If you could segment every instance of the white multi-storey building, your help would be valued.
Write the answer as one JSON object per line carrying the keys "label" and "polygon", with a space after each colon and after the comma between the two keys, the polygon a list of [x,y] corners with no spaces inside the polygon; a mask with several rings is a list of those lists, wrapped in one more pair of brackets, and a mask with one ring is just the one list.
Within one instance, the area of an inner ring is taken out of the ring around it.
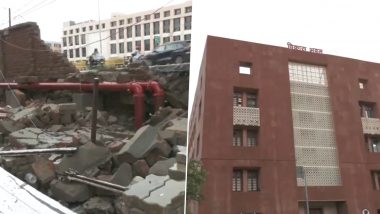
{"label": "white multi-storey building", "polygon": [[64,55],[66,55],[70,61],[83,60],[92,54],[96,48],[102,56],[107,59],[111,57],[121,57],[130,56],[136,47],[140,47],[142,52],[149,52],[159,45],[168,42],[180,40],[191,40],[192,4],[191,0],[186,2],[179,4],[161,8],[159,11],[153,10],[137,13],[127,15],[123,14],[113,14],[110,19],[95,21],[94,20],[78,23],[71,21],[65,22],[63,25],[62,48]]}
{"label": "white multi-storey building", "polygon": [[46,41],[45,44],[50,47],[51,50],[55,52],[61,53],[62,52],[61,43],[59,42],[50,41]]}

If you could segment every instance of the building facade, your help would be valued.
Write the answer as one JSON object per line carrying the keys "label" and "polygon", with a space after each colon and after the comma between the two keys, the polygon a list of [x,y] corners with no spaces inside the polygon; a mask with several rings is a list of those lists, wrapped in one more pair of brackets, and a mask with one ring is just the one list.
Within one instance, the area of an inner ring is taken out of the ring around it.
{"label": "building facade", "polygon": [[380,64],[324,54],[314,49],[301,48],[298,50],[208,36],[195,96],[189,130],[189,158],[201,161],[207,172],[207,178],[203,190],[204,199],[198,205],[197,213],[266,214],[283,214],[306,213],[305,204],[306,199],[305,188],[306,183],[311,214],[333,214],[380,213],[380,111],[378,107],[380,100]]}
{"label": "building facade", "polygon": [[55,52],[62,53],[62,50],[61,43],[59,42],[48,41],[44,43],[51,49],[51,50]]}
{"label": "building facade", "polygon": [[164,7],[157,11],[155,10],[126,15],[122,14],[113,14],[110,19],[95,21],[94,20],[78,23],[71,21],[63,23],[62,49],[64,53],[70,61],[83,60],[92,54],[95,49],[98,49],[99,53],[106,58],[115,57],[121,57],[130,56],[136,49],[136,47],[140,47],[142,52],[149,52],[159,45],[168,42],[183,40],[191,40],[192,1],[187,1],[180,4]]}

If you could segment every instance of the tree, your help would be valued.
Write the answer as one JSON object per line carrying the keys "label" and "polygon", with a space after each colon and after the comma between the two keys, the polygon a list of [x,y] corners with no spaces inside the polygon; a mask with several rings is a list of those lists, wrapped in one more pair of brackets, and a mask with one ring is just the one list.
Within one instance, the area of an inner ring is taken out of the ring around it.
{"label": "tree", "polygon": [[200,161],[194,160],[190,160],[188,165],[187,176],[187,188],[186,192],[187,196],[187,199],[198,201],[202,200],[203,198],[202,194],[201,193],[202,189],[202,185],[203,185],[206,179],[206,172],[202,167],[202,165]]}

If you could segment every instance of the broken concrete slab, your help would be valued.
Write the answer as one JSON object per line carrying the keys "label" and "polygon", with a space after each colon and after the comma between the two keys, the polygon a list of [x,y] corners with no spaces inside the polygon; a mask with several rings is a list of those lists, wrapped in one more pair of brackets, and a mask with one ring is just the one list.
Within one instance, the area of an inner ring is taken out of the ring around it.
{"label": "broken concrete slab", "polygon": [[137,183],[130,185],[130,189],[124,192],[122,196],[116,200],[116,207],[121,210],[125,213],[129,213],[130,209],[135,209],[141,212],[146,213],[168,214],[171,213],[182,213],[184,205],[185,181],[179,181],[171,180],[166,176],[162,176],[148,175],[146,179]]}
{"label": "broken concrete slab", "polygon": [[127,163],[122,163],[117,170],[113,175],[111,178],[110,182],[113,183],[123,186],[127,186],[131,182],[133,177],[133,173],[131,165]]}
{"label": "broken concrete slab", "polygon": [[49,127],[48,130],[53,132],[57,132],[61,130],[63,127],[63,125],[53,125]]}
{"label": "broken concrete slab", "polygon": [[157,161],[164,160],[168,159],[167,158],[162,156],[160,151],[159,151],[155,149],[148,153],[148,154],[145,158],[145,160],[148,164],[150,167],[154,165]]}
{"label": "broken concrete slab", "polygon": [[75,112],[77,109],[77,104],[75,103],[61,103],[59,104],[58,105],[59,111],[60,113],[67,112]]}
{"label": "broken concrete slab", "polygon": [[151,118],[148,123],[153,126],[162,126],[160,125],[165,124],[169,121],[178,117],[186,116],[186,112],[182,109],[178,109],[169,107],[164,107],[166,108],[161,108],[152,115]]}
{"label": "broken concrete slab", "polygon": [[[90,130],[86,128],[82,128],[82,129],[76,131],[76,132],[79,136],[81,140],[79,140],[83,143],[90,142],[91,140],[91,132]],[[105,144],[105,142],[114,140],[114,137],[113,137],[109,135],[104,134],[97,132],[96,135],[96,143],[101,144]]]}
{"label": "broken concrete slab", "polygon": [[146,177],[149,173],[149,166],[146,162],[146,161],[142,159],[143,160],[138,160],[134,163],[133,164],[133,168],[134,174],[142,177]]}
{"label": "broken concrete slab", "polygon": [[121,148],[125,145],[125,142],[121,141],[113,141],[107,144],[107,148],[113,153],[119,152]]}
{"label": "broken concrete slab", "polygon": [[12,120],[18,122],[20,122],[20,120],[24,119],[24,120],[28,118],[29,117],[38,115],[37,114],[38,108],[34,107],[28,107],[30,108],[25,108],[22,110],[14,114],[9,118]]}
{"label": "broken concrete slab", "polygon": [[83,207],[87,214],[113,214],[115,211],[114,206],[113,208],[112,202],[110,198],[100,197],[93,197],[91,198],[83,204]]}
{"label": "broken concrete slab", "polygon": [[36,158],[36,160],[32,165],[32,169],[34,174],[37,178],[41,185],[45,186],[46,185],[50,183],[55,177],[55,175],[54,166],[52,162],[44,158],[40,157],[38,158]]}
{"label": "broken concrete slab", "polygon": [[9,141],[11,144],[12,145],[19,147],[26,146],[30,148],[34,148],[34,147],[38,146],[39,142],[38,139],[37,139],[40,134],[42,134],[42,130],[35,128],[27,128],[13,132],[9,135]]}
{"label": "broken concrete slab", "polygon": [[150,193],[149,197],[144,198],[142,207],[143,207],[145,212],[150,213],[170,214],[171,213],[180,213],[184,212],[184,208],[185,190],[186,185],[185,181],[168,180],[163,187],[159,188],[155,190]]}
{"label": "broken concrete slab", "polygon": [[62,113],[60,119],[61,124],[66,125],[73,123],[73,113]]}
{"label": "broken concrete slab", "polygon": [[169,155],[171,151],[171,147],[167,145],[167,143],[161,140],[158,136],[158,132],[157,128],[147,125],[140,128],[136,133],[130,140],[126,140],[126,144],[122,148],[116,155],[117,161],[121,162],[125,161],[132,164],[139,159],[141,159],[148,155],[150,151],[155,150],[159,151],[165,157]]}
{"label": "broken concrete slab", "polygon": [[139,176],[135,176],[132,180],[129,185],[132,185],[139,182],[144,180],[144,178]]}
{"label": "broken concrete slab", "polygon": [[16,121],[8,120],[0,120],[0,131],[3,133],[8,134],[19,130],[24,128],[25,126],[24,124],[15,122]]}
{"label": "broken concrete slab", "polygon": [[176,149],[178,149],[177,154],[176,152],[176,157],[177,163],[186,164],[187,155],[187,151],[186,147],[182,146],[177,146]]}
{"label": "broken concrete slab", "polygon": [[170,180],[169,176],[164,176],[148,175],[145,179],[133,184],[129,186],[129,189],[124,192],[123,195],[129,197],[135,197],[139,199],[143,199],[149,197],[152,191],[160,187],[164,186],[166,181]]}
{"label": "broken concrete slab", "polygon": [[63,158],[60,164],[58,164],[56,168],[58,173],[63,173],[70,168],[75,170],[80,174],[84,172],[85,170],[90,168],[95,167],[107,161],[111,158],[111,155],[108,149],[104,147],[95,145],[91,143],[87,143],[79,148],[77,152],[71,156],[67,156]]}
{"label": "broken concrete slab", "polygon": [[176,163],[176,159],[174,158],[169,158],[171,159],[163,160],[159,161],[152,166],[149,170],[149,174],[153,174],[159,176],[164,176],[169,174],[169,168],[170,168]]}
{"label": "broken concrete slab", "polygon": [[50,184],[50,187],[54,198],[60,200],[62,200],[69,203],[74,202],[83,202],[87,200],[91,197],[90,189],[87,185],[75,182],[65,182],[54,179]]}
{"label": "broken concrete slab", "polygon": [[11,133],[9,136],[9,140],[11,144],[20,147],[25,146],[29,148],[47,148],[55,146],[77,146],[77,143],[73,137],[67,135],[61,132],[45,132],[40,129],[36,128],[26,128]]}
{"label": "broken concrete slab", "polygon": [[186,146],[187,142],[187,118],[179,117],[169,121],[165,124],[163,126],[164,128],[159,133],[161,137],[167,141],[172,145],[181,145]]}
{"label": "broken concrete slab", "polygon": [[177,132],[186,133],[187,129],[187,118],[179,117],[180,118],[176,118],[171,120],[170,119],[171,125],[164,130],[167,130],[173,131]]}
{"label": "broken concrete slab", "polygon": [[186,176],[186,165],[184,164],[175,163],[170,169],[169,167],[169,175],[171,179],[178,180],[185,180]]}
{"label": "broken concrete slab", "polygon": [[59,108],[58,104],[44,104],[43,106],[42,104],[41,111],[46,112],[59,112]]}

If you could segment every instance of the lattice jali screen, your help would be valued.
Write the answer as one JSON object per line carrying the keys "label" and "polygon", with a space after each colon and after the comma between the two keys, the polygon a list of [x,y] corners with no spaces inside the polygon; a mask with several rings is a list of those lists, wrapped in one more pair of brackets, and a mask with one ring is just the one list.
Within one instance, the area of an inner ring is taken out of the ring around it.
{"label": "lattice jali screen", "polygon": [[304,166],[324,167],[327,166],[337,166],[338,162],[336,155],[335,156],[336,152],[335,148],[327,147],[323,148],[319,147],[311,148],[313,147],[296,147],[296,154],[297,164]]}
{"label": "lattice jali screen", "polygon": [[234,106],[233,111],[233,125],[255,126],[260,126],[260,113],[259,108],[246,107]]}
{"label": "lattice jali screen", "polygon": [[[309,186],[334,186],[341,185],[340,173],[338,167],[315,167],[303,166],[304,168],[308,187]],[[304,180],[302,179],[297,178],[297,185],[300,186],[304,186]]]}
{"label": "lattice jali screen", "polygon": [[298,93],[308,95],[312,95],[325,96],[329,96],[328,92],[328,88],[326,86],[322,85],[313,84],[309,84],[301,82],[291,81],[292,83],[291,92],[294,93]]}
{"label": "lattice jali screen", "polygon": [[302,94],[292,93],[291,101],[293,106],[297,106],[299,111],[300,110],[317,111],[329,112],[330,110],[330,101],[328,96],[313,96]]}
{"label": "lattice jali screen", "polygon": [[295,145],[300,146],[308,146],[313,147],[317,146],[324,147],[335,147],[335,139],[334,132],[332,131],[321,130],[313,129],[294,129],[294,141]]}
{"label": "lattice jali screen", "polygon": [[307,128],[328,129],[333,129],[333,122],[331,118],[331,113],[322,112],[324,113],[316,112],[301,111],[295,110],[293,108],[293,125],[294,127]]}
{"label": "lattice jali screen", "polygon": [[[330,99],[328,91],[326,73],[326,67],[289,62],[289,69],[291,92],[292,111],[295,149],[296,157],[296,165],[304,167],[308,185],[313,186],[334,186],[341,185],[341,181],[337,154],[333,121],[332,116]],[[303,179],[297,179],[297,183],[300,187],[304,185]]]}

